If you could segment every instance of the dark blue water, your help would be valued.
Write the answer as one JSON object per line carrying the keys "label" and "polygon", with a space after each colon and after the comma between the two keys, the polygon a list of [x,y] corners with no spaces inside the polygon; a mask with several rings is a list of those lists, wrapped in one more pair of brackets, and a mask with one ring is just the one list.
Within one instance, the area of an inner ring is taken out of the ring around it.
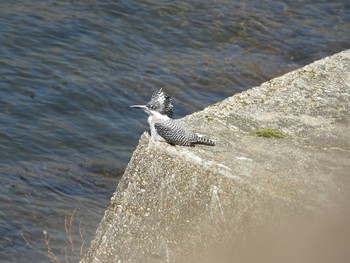
{"label": "dark blue water", "polygon": [[[210,104],[315,60],[350,47],[350,1],[338,1],[260,1],[256,0],[216,1],[212,0],[194,1],[130,0],[118,1],[1,1],[0,17],[0,257],[2,262],[49,262],[48,258],[34,251],[33,247],[45,254],[43,230],[51,234],[50,247],[61,262],[65,262],[66,238],[64,220],[77,208],[73,229],[76,247],[80,247],[79,220],[83,222],[87,247],[115,188],[118,180],[138,141],[139,136],[147,127],[146,115],[128,108],[132,104],[145,103],[156,89],[163,88],[174,98],[175,117],[180,117],[201,109]],[[73,253],[67,252],[70,262],[78,261]],[[25,244],[22,232],[32,247]]]}

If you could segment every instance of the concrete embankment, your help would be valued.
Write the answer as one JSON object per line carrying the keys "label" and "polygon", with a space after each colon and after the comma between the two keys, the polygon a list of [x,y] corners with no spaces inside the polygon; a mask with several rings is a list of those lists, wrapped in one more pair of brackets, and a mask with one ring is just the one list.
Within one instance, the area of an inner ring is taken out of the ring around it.
{"label": "concrete embankment", "polygon": [[196,261],[221,262],[215,259],[219,250],[223,259],[225,254],[235,253],[235,246],[253,233],[262,232],[278,222],[286,222],[285,218],[296,218],[300,216],[319,216],[322,212],[336,207],[349,188],[350,158],[350,51],[345,51],[318,61],[210,106],[181,120],[191,129],[216,141],[217,146],[176,147],[152,141],[147,134],[143,134],[100,224],[88,252],[82,262],[181,262]]}

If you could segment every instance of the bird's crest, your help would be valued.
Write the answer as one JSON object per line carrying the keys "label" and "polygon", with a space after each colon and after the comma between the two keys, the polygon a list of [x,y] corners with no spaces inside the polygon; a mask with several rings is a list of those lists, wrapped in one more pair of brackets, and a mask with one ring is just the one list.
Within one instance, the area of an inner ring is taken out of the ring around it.
{"label": "bird's crest", "polygon": [[155,92],[152,96],[150,101],[148,102],[146,106],[150,109],[166,115],[170,118],[172,118],[173,114],[173,109],[172,100],[169,96],[169,95],[162,91],[164,90],[160,89],[159,91]]}

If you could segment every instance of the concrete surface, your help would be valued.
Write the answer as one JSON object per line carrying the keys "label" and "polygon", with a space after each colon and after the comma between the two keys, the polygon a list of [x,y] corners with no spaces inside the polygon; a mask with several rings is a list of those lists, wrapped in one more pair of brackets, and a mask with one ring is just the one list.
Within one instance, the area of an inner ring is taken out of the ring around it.
{"label": "concrete surface", "polygon": [[[210,106],[181,120],[194,131],[203,134],[216,141],[217,146],[175,147],[163,143],[150,141],[148,134],[143,134],[115,193],[85,257],[81,262],[221,262],[215,259],[219,252],[235,251],[235,245],[253,233],[266,229],[278,222],[285,222],[286,218],[296,218],[301,215],[317,216],[327,209],[336,207],[349,188],[350,162],[350,51],[348,50],[318,61]],[[268,138],[256,136],[255,130],[274,129],[284,134],[285,138]]]}

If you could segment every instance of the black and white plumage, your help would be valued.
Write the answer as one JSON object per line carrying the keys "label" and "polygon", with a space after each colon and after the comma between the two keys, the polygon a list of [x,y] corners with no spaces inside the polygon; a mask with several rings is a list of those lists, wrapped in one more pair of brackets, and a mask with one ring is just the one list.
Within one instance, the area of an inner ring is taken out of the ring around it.
{"label": "black and white plumage", "polygon": [[146,105],[134,105],[130,107],[142,109],[149,115],[148,120],[150,127],[151,135],[151,139],[155,141],[165,141],[170,144],[174,145],[187,146],[192,146],[195,144],[202,144],[214,146],[215,144],[214,142],[204,137],[202,137],[194,133],[183,125],[175,120],[172,119],[173,109],[172,101],[170,97],[160,89],[160,90],[153,95],[150,102]]}
{"label": "black and white plumage", "polygon": [[152,96],[150,101],[148,102],[146,106],[151,110],[153,110],[166,115],[170,118],[174,117],[173,116],[173,110],[172,99],[167,95],[169,94],[164,93],[162,89],[158,90],[160,91],[155,92]]}
{"label": "black and white plumage", "polygon": [[192,146],[195,144],[202,144],[214,146],[215,144],[214,142],[204,137],[201,137],[190,130],[181,124],[172,119],[156,119],[154,122],[154,126],[156,131],[158,135],[162,138],[168,143],[173,145],[188,146]]}

